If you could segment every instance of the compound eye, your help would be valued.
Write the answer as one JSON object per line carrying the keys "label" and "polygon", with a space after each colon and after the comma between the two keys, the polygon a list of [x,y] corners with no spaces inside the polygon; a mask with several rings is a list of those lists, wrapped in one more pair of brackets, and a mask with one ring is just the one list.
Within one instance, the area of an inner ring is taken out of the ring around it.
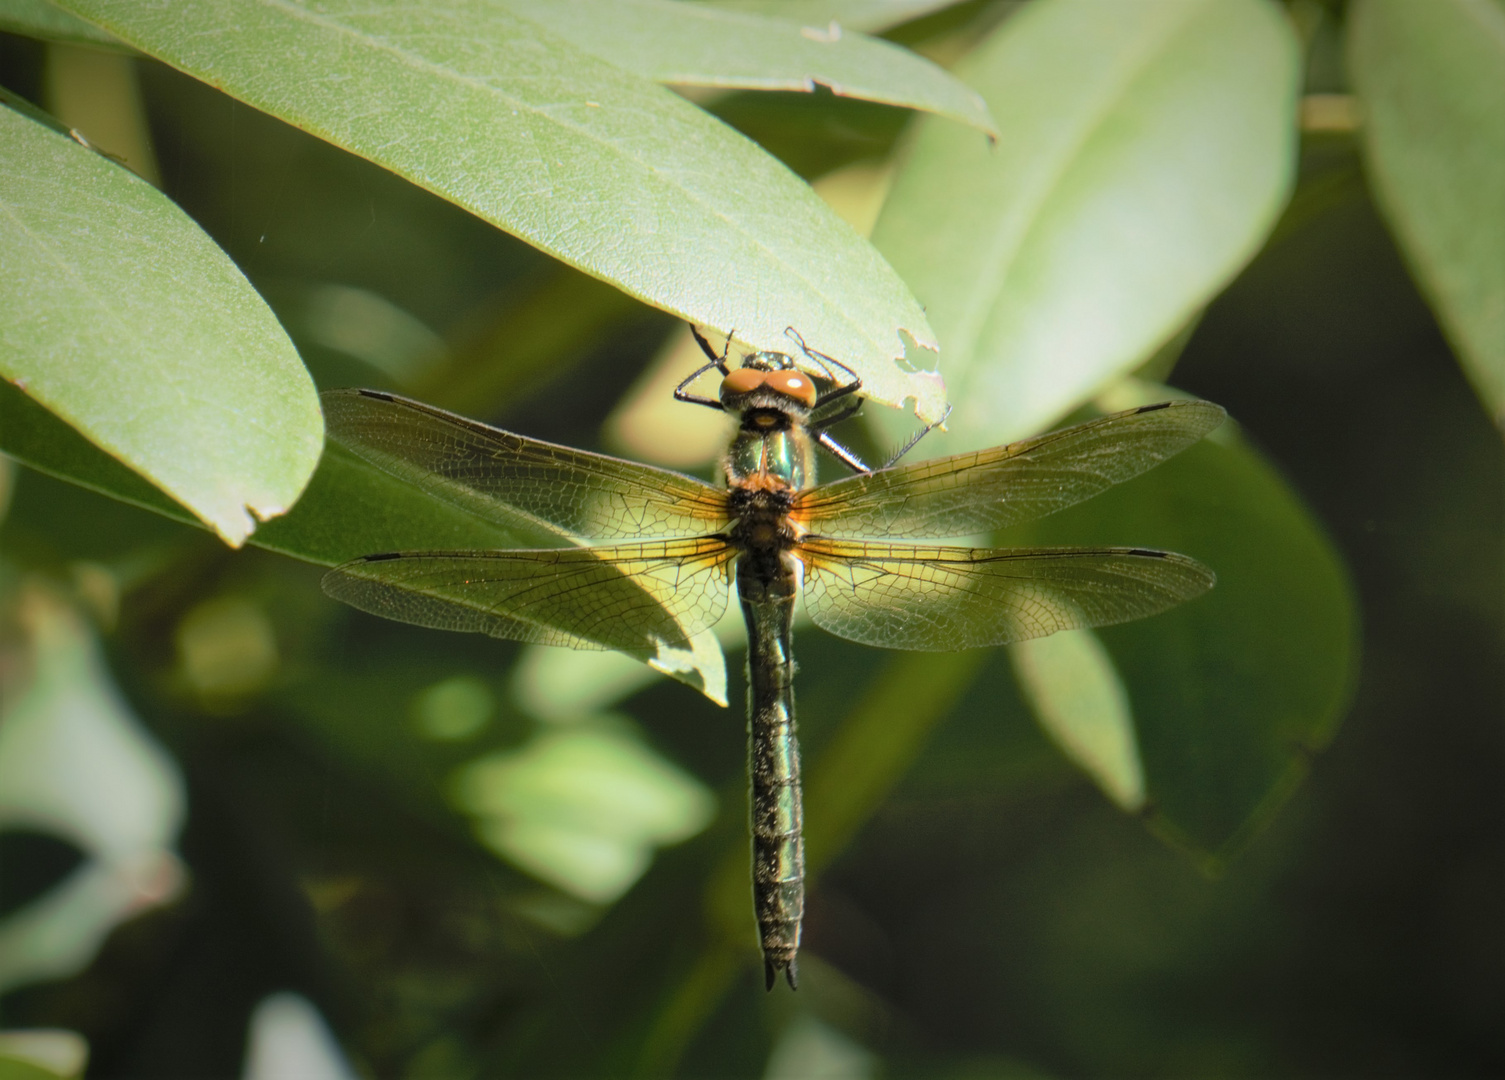
{"label": "compound eye", "polygon": [[720,396],[722,400],[746,394],[755,390],[763,385],[767,372],[751,368],[743,367],[731,371],[723,380],[720,390]]}
{"label": "compound eye", "polygon": [[812,379],[804,373],[797,370],[782,370],[767,373],[763,383],[771,390],[793,399],[808,407],[813,407],[817,399],[817,390]]}

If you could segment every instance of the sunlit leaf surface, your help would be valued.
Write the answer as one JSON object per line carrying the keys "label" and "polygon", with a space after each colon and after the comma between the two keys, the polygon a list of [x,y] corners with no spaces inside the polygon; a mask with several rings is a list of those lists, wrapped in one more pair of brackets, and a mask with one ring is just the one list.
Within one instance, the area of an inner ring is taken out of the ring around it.
{"label": "sunlit leaf surface", "polygon": [[1145,799],[1144,780],[1130,704],[1119,674],[1093,630],[1076,630],[1016,643],[1008,648],[1015,673],[1036,716],[1064,753],[1084,769],[1110,797],[1127,810],[1140,810]]}
{"label": "sunlit leaf surface", "polygon": [[905,357],[901,330],[925,347],[934,341],[923,311],[891,268],[800,181],[758,147],[672,92],[598,60],[509,9],[478,0],[428,4],[325,2],[296,7],[271,0],[199,0],[151,9],[126,0],[68,0],[66,8],[103,26],[122,39],[258,108],[384,166],[572,265],[664,310],[763,348],[789,349],[784,329],[795,326],[815,348],[839,357],[862,374],[869,397],[895,405],[914,397],[920,416],[939,417],[945,395],[929,351]]}
{"label": "sunlit leaf surface", "polygon": [[1423,290],[1431,302],[1469,378],[1497,424],[1505,427],[1505,7],[1496,0],[1366,0],[1353,6],[1348,67],[1364,105],[1363,133],[1371,183]]}
{"label": "sunlit leaf surface", "polygon": [[697,0],[698,5],[708,8],[800,21],[808,25],[824,28],[834,21],[844,28],[873,33],[952,5],[955,0]]}
{"label": "sunlit leaf surface", "polygon": [[606,6],[591,0],[507,0],[508,6],[597,57],[640,76],[662,83],[730,88],[811,91],[820,83],[836,94],[932,112],[992,133],[992,123],[980,97],[936,65],[897,45],[858,34],[787,20],[801,18],[793,9],[781,17],[759,17],[663,0],[619,0]]}
{"label": "sunlit leaf surface", "polygon": [[185,523],[196,523],[194,516],[141,476],[87,440],[82,434],[11,384],[0,379],[0,450],[34,468],[128,503],[155,511]]}
{"label": "sunlit leaf surface", "polygon": [[121,48],[120,43],[106,32],[63,11],[47,0],[0,0],[0,30],[46,40],[90,45],[94,47],[106,47]]}
{"label": "sunlit leaf surface", "polygon": [[[0,111],[0,240],[0,374],[189,509],[231,544],[240,544],[261,520],[287,511],[309,480],[322,444],[322,424],[312,383],[275,317],[222,251],[178,207],[133,174],[66,136],[10,108]],[[10,450],[25,461],[33,459],[24,445]]]}
{"label": "sunlit leaf surface", "polygon": [[1041,430],[1169,339],[1256,251],[1287,197],[1293,175],[1298,46],[1278,9],[1262,0],[1058,0],[1025,6],[961,64],[957,73],[984,95],[1002,133],[994,150],[951,126],[925,122],[874,231],[874,242],[916,291],[942,342],[945,374],[956,409],[948,422],[957,448],[982,446]]}

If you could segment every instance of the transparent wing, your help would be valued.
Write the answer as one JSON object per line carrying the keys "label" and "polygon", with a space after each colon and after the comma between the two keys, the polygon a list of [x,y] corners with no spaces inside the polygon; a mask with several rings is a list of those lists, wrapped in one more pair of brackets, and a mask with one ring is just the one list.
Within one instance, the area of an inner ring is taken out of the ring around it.
{"label": "transparent wing", "polygon": [[1060,630],[1115,624],[1151,615],[1209,591],[1216,576],[1199,562],[1178,554],[1135,548],[1090,549],[1070,548],[1007,550],[855,543],[809,537],[795,549],[805,565],[804,595],[813,622],[836,635],[871,646],[926,651],[952,651],[1041,637]]}
{"label": "transparent wing", "polygon": [[717,621],[728,603],[729,579],[725,569],[737,553],[722,537],[710,537],[600,547],[478,552],[403,553],[362,557],[330,570],[323,580],[325,593],[368,613],[431,628],[485,633],[500,638],[583,649],[613,649],[649,659],[666,647],[690,649],[689,638]]}
{"label": "transparent wing", "polygon": [[1161,403],[1115,414],[1050,434],[996,448],[951,456],[852,477],[812,489],[799,496],[792,516],[814,534],[846,538],[931,538],[963,536],[1039,518],[1091,497],[1116,484],[1143,473],[1199,440],[1225,419],[1224,409],[1206,401]]}
{"label": "transparent wing", "polygon": [[320,395],[330,438],[379,468],[443,500],[502,525],[542,526],[552,533],[589,540],[699,536],[720,530],[726,523],[726,493],[710,485],[673,472],[519,436],[417,402],[370,390],[337,390]]}

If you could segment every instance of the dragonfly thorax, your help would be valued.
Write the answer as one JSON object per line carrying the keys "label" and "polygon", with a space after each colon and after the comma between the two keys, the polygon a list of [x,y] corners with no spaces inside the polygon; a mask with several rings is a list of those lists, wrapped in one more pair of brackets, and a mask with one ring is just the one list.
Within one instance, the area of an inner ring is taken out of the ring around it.
{"label": "dragonfly thorax", "polygon": [[802,416],[793,415],[783,410],[757,408],[743,412],[741,426],[729,447],[724,463],[727,484],[734,494],[740,489],[750,487],[774,487],[792,492],[807,486],[815,480],[812,442]]}
{"label": "dragonfly thorax", "polygon": [[728,500],[729,515],[735,520],[745,522],[756,519],[767,520],[786,520],[793,508],[797,494],[795,490],[771,478],[752,479],[730,490]]}
{"label": "dragonfly thorax", "polygon": [[734,521],[729,532],[733,543],[754,560],[771,559],[770,568],[778,561],[780,554],[793,548],[799,541],[801,532],[790,516],[796,497],[796,491],[771,477],[762,476],[731,489],[728,501],[729,514]]}

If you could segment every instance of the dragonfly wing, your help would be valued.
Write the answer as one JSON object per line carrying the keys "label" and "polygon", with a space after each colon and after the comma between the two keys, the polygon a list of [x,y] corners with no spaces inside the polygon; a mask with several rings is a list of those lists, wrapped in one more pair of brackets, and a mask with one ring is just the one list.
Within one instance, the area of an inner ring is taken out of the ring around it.
{"label": "dragonfly wing", "polygon": [[729,579],[724,569],[737,553],[721,536],[600,547],[504,551],[411,553],[365,556],[332,569],[322,580],[325,593],[368,613],[431,628],[485,633],[498,638],[584,649],[613,649],[649,659],[666,648],[691,649],[690,637],[719,620],[728,602]]}
{"label": "dragonfly wing", "polygon": [[931,538],[963,536],[1039,518],[1081,501],[1148,470],[1201,439],[1225,419],[1224,409],[1206,401],[1161,403],[1115,414],[1025,441],[856,476],[808,490],[798,498],[793,516],[813,534],[848,538]]}
{"label": "dragonfly wing", "polygon": [[796,550],[806,565],[804,588],[806,607],[814,623],[839,636],[871,646],[927,651],[953,651],[1041,637],[1060,630],[1115,624],[1155,614],[1208,591],[1216,581],[1212,571],[1184,555],[1136,548],[1059,548],[1007,550],[857,543],[807,537]]}
{"label": "dragonfly wing", "polygon": [[369,390],[336,390],[320,395],[330,438],[377,467],[445,501],[502,525],[531,527],[567,537],[597,540],[648,537],[692,537],[717,531],[726,525],[726,492],[675,472],[523,437],[398,396]]}

